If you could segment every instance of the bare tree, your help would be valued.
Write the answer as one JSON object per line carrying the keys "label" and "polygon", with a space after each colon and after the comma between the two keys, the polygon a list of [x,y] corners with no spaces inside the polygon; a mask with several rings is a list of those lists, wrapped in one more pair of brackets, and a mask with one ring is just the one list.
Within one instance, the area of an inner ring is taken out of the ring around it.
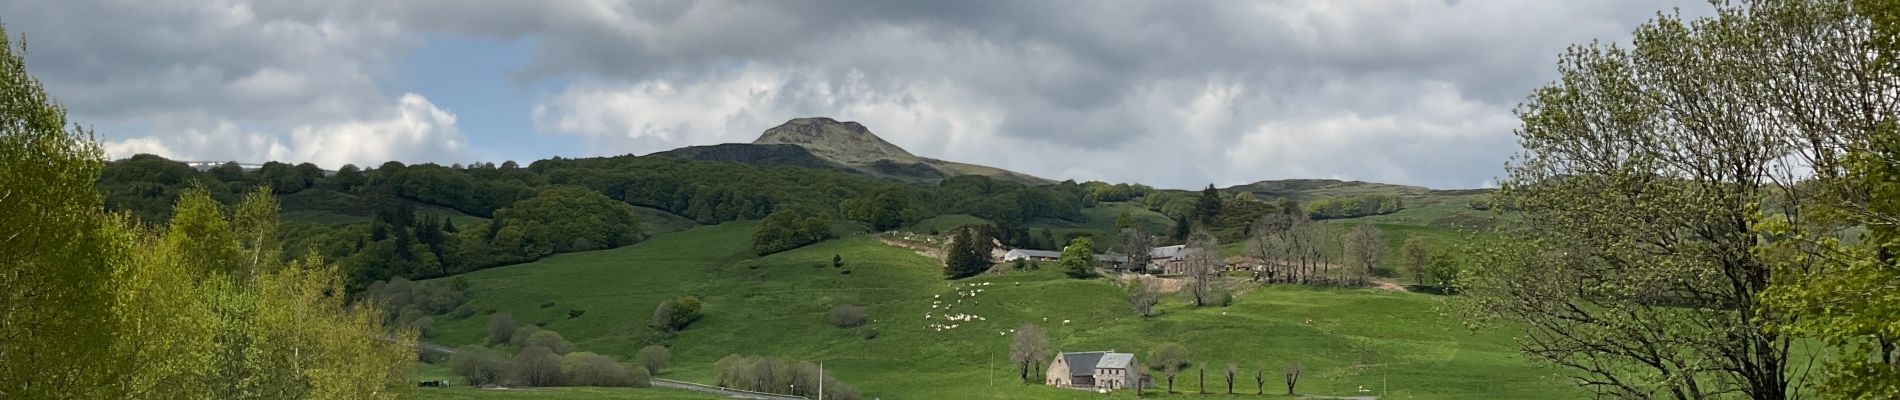
{"label": "bare tree", "polygon": [[1127,258],[1122,261],[1121,269],[1144,273],[1152,259],[1151,251],[1154,246],[1154,240],[1152,236],[1137,227],[1121,229],[1122,248]]}
{"label": "bare tree", "polygon": [[1298,381],[1303,370],[1303,365],[1297,361],[1288,365],[1283,371],[1287,390],[1286,394],[1290,396],[1295,394],[1295,388]]}
{"label": "bare tree", "polygon": [[1358,283],[1363,284],[1368,282],[1373,269],[1383,260],[1385,253],[1385,241],[1382,231],[1368,223],[1361,223],[1354,227],[1352,231],[1346,237],[1345,246],[1351,262],[1355,263],[1358,270]]}
{"label": "bare tree", "polygon": [[1255,378],[1257,385],[1257,394],[1264,395],[1264,389],[1265,377],[1264,373],[1265,365],[1257,365]]}
{"label": "bare tree", "polygon": [[1218,252],[1218,242],[1214,235],[1205,229],[1197,227],[1190,235],[1186,250],[1187,256],[1185,271],[1187,275],[1187,283],[1185,288],[1193,298],[1195,307],[1205,306],[1208,296],[1217,289],[1219,282],[1219,275],[1224,263]]}
{"label": "bare tree", "polygon": [[1227,386],[1227,394],[1234,394],[1234,385],[1235,379],[1238,369],[1236,365],[1232,363],[1228,363],[1225,368],[1224,375]]}
{"label": "bare tree", "polygon": [[1046,333],[1039,326],[1032,324],[1025,324],[1017,328],[1010,349],[1011,361],[1018,366],[1021,379],[1026,383],[1030,382],[1030,370],[1033,365],[1039,370],[1041,361],[1049,357],[1050,347]]}
{"label": "bare tree", "polygon": [[1268,281],[1293,283],[1298,280],[1297,259],[1294,247],[1295,242],[1291,237],[1296,218],[1295,215],[1282,212],[1273,212],[1261,216],[1253,222],[1249,229],[1248,254],[1261,260],[1268,273]]}
{"label": "bare tree", "polygon": [[1205,363],[1196,364],[1198,371],[1198,381],[1199,379],[1198,387],[1199,393],[1204,395],[1208,393],[1205,389]]}
{"label": "bare tree", "polygon": [[1132,310],[1144,317],[1154,316],[1155,306],[1160,300],[1160,283],[1143,275],[1135,275],[1123,285],[1126,292],[1128,302]]}

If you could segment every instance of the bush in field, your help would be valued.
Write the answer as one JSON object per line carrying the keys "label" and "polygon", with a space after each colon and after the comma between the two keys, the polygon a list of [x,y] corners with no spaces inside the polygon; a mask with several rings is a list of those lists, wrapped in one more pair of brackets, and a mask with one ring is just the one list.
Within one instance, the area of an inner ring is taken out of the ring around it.
{"label": "bush in field", "polygon": [[[730,354],[714,363],[718,385],[755,391],[808,397],[813,398],[819,397],[818,390],[821,377],[817,365],[810,362],[773,357],[750,357]],[[823,397],[827,399],[854,400],[864,397],[859,391],[850,385],[837,381],[830,375],[822,375]]]}
{"label": "bush in field", "polygon": [[498,313],[491,316],[488,325],[488,341],[491,343],[504,343],[511,340],[515,332],[516,328],[516,324],[510,313]]}
{"label": "bush in field", "polygon": [[559,333],[549,330],[539,330],[528,337],[525,343],[524,347],[544,347],[556,354],[566,354],[574,351],[574,345],[570,342],[566,341]]}
{"label": "bush in field", "polygon": [[649,385],[650,376],[642,368],[631,368],[616,361],[612,357],[586,352],[576,352],[565,355],[561,362],[561,371],[565,378],[565,384],[571,386],[628,387],[645,387]]}
{"label": "bush in field", "polygon": [[562,357],[546,347],[538,346],[524,347],[511,361],[512,367],[509,382],[517,386],[538,387],[559,386],[563,384]]}
{"label": "bush in field", "polygon": [[514,333],[507,342],[511,345],[519,348],[528,346],[528,341],[534,334],[544,330],[538,326],[532,325],[524,325],[515,329]]}
{"label": "bush in field", "polygon": [[651,326],[665,332],[672,332],[681,330],[702,317],[702,305],[696,297],[686,296],[675,300],[662,303],[657,307],[650,321]]}
{"label": "bush in field", "polygon": [[867,321],[867,313],[864,307],[853,305],[840,305],[833,308],[828,316],[828,320],[833,326],[841,328],[847,328],[861,326]]}
{"label": "bush in field", "polygon": [[639,350],[635,358],[636,364],[650,374],[658,374],[662,369],[666,367],[670,356],[670,352],[666,347],[658,345],[649,345]]}
{"label": "bush in field", "polygon": [[499,384],[511,370],[510,361],[506,356],[493,350],[477,346],[468,346],[458,350],[450,361],[452,371],[463,378],[471,386],[477,386],[489,384]]}

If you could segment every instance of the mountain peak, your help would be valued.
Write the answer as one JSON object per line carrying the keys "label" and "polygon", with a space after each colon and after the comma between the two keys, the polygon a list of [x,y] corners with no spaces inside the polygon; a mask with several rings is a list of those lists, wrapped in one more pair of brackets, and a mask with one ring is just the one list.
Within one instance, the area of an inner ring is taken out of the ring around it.
{"label": "mountain peak", "polygon": [[889,160],[913,163],[917,157],[903,149],[882,139],[857,122],[843,122],[824,117],[795,118],[785,123],[766,130],[753,144],[791,144],[801,146],[823,157],[849,164],[869,163],[879,160]]}

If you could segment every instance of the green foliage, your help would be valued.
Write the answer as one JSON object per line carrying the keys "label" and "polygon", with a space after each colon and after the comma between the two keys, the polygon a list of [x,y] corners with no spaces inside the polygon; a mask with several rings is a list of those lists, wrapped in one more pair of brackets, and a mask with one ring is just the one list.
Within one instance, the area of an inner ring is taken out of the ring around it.
{"label": "green foliage", "polygon": [[470,386],[478,386],[492,384],[500,384],[509,372],[510,368],[508,357],[501,353],[482,346],[464,346],[456,351],[452,357],[450,363],[455,374],[463,378],[465,383]]}
{"label": "green foliage", "polygon": [[645,368],[630,368],[608,356],[585,352],[577,352],[564,355],[561,364],[561,371],[564,376],[563,381],[570,386],[623,387],[646,387],[650,385],[650,375]]}
{"label": "green foliage", "polygon": [[617,247],[633,243],[641,238],[639,222],[632,207],[587,189],[571,186],[554,186],[542,191],[534,197],[517,202],[508,208],[498,210],[494,213],[501,226],[494,241],[504,244],[519,243],[516,247],[536,256],[554,253],[592,250]]}
{"label": "green foliage", "polygon": [[1176,368],[1183,367],[1188,365],[1187,357],[1188,351],[1182,344],[1173,342],[1165,342],[1156,345],[1148,351],[1145,360],[1149,365],[1157,369]]}
{"label": "green foliage", "polygon": [[1404,208],[1402,199],[1395,195],[1366,195],[1358,196],[1319,199],[1307,202],[1304,208],[1311,219],[1318,220],[1327,219],[1350,218],[1394,213]]}
{"label": "green foliage", "polygon": [[1219,192],[1210,183],[1202,192],[1195,206],[1192,220],[1196,223],[1211,226],[1218,222],[1224,201],[1221,197]]}
{"label": "green foliage", "polygon": [[1145,185],[1124,183],[1118,184],[1109,184],[1102,182],[1092,181],[1081,184],[1087,192],[1087,195],[1100,202],[1120,202],[1140,199],[1154,191],[1154,189]]}
{"label": "green foliage", "polygon": [[100,170],[97,186],[105,196],[105,206],[109,211],[130,213],[140,221],[155,223],[170,220],[172,207],[187,188],[197,185],[205,188],[215,198],[226,204],[235,202],[237,196],[251,185],[242,179],[243,171],[239,170],[238,186],[210,174],[204,174],[187,165],[148,154],[139,154],[127,159],[109,162]]}
{"label": "green foliage", "polygon": [[908,225],[917,220],[922,211],[913,205],[910,192],[900,187],[892,187],[880,191],[867,197],[846,200],[840,207],[847,218],[867,223],[876,231],[887,231]]}
{"label": "green foliage", "polygon": [[1423,236],[1412,236],[1405,239],[1398,255],[1399,261],[1405,270],[1414,277],[1415,285],[1425,285],[1424,276],[1432,263],[1433,251]]}
{"label": "green foliage", "polygon": [[774,212],[762,221],[753,236],[753,249],[756,254],[764,255],[797,248],[833,237],[830,230],[831,220],[824,214],[800,208],[785,208]]}
{"label": "green foliage", "polygon": [[674,332],[682,330],[703,317],[702,304],[698,298],[693,296],[685,296],[670,301],[664,302],[657,306],[649,325],[666,332]]}
{"label": "green foliage", "polygon": [[93,184],[102,170],[101,152],[89,132],[76,128],[68,131],[64,110],[42,90],[40,83],[26,72],[24,45],[17,47],[0,27],[0,186],[8,193],[0,198],[0,267],[0,321],[0,397],[24,396],[35,393],[67,393],[75,397],[108,397],[93,385],[103,385],[114,376],[99,369],[113,339],[110,315],[114,293],[112,289],[114,263],[123,263],[130,249],[132,237],[119,223],[97,211],[105,204]]}
{"label": "green foliage", "polygon": [[1058,259],[1058,263],[1067,275],[1073,278],[1084,279],[1095,276],[1094,270],[1097,264],[1094,249],[1093,240],[1088,237],[1079,237],[1072,240],[1062,251]]}
{"label": "green foliage", "polygon": [[[1835,398],[1888,398],[1900,396],[1900,323],[1900,292],[1893,289],[1900,284],[1900,226],[1892,223],[1900,214],[1900,166],[1891,161],[1900,153],[1900,130],[1889,120],[1839,156],[1841,174],[1822,174],[1813,184],[1821,189],[1799,201],[1794,214],[1807,217],[1797,223],[1779,215],[1758,215],[1757,232],[1767,239],[1755,247],[1755,254],[1774,268],[1775,280],[1759,297],[1770,310],[1802,316],[1781,323],[1776,327],[1790,333],[1823,341],[1840,356],[1825,361],[1819,392]],[[1844,240],[1838,232],[1854,225],[1865,229],[1856,242]],[[1886,24],[1900,23],[1900,16],[1884,14]]]}
{"label": "green foliage", "polygon": [[990,253],[993,246],[991,239],[983,228],[976,226],[964,226],[955,231],[945,251],[945,258],[944,275],[950,279],[958,279],[973,276],[984,272],[991,266],[990,259]]}
{"label": "green foliage", "polygon": [[[1507,238],[1467,247],[1474,260],[1455,282],[1472,322],[1504,321],[1527,329],[1522,348],[1532,358],[1558,365],[1589,387],[1620,398],[1736,396],[1776,400],[1810,392],[1809,365],[1827,351],[1804,351],[1806,341],[1784,328],[1805,316],[1775,309],[1761,297],[1790,270],[1759,245],[1766,239],[1760,205],[1773,192],[1795,192],[1791,169],[1832,177],[1840,165],[1789,165],[1833,159],[1857,137],[1877,136],[1866,112],[1891,114],[1890,99],[1866,93],[1870,79],[1890,88],[1895,75],[1868,70],[1867,22],[1852,14],[1849,0],[1789,0],[1718,4],[1712,16],[1691,20],[1666,12],[1636,29],[1632,47],[1593,44],[1574,47],[1557,60],[1558,80],[1534,92],[1517,112],[1524,126],[1516,131],[1524,152],[1512,160],[1493,204],[1520,211],[1521,225],[1507,226]],[[1824,97],[1830,106],[1812,106]]]}
{"label": "green foliage", "polygon": [[1442,293],[1457,293],[1457,280],[1463,269],[1459,263],[1449,252],[1433,252],[1424,268],[1426,283],[1432,286]]}

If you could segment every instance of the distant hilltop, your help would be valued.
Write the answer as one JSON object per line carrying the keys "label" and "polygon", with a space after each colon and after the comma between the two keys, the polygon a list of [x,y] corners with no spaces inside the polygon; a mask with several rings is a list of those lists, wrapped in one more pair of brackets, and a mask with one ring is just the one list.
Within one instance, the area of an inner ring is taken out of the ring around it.
{"label": "distant hilltop", "polygon": [[759,165],[781,165],[838,170],[883,178],[917,182],[933,182],[956,176],[977,175],[1034,185],[1049,184],[1055,181],[998,168],[940,160],[917,156],[902,148],[883,139],[858,122],[842,121],[824,117],[795,118],[764,131],[759,138],[748,144],[734,143],[689,147],[654,153],[648,156],[688,159],[730,161]]}

